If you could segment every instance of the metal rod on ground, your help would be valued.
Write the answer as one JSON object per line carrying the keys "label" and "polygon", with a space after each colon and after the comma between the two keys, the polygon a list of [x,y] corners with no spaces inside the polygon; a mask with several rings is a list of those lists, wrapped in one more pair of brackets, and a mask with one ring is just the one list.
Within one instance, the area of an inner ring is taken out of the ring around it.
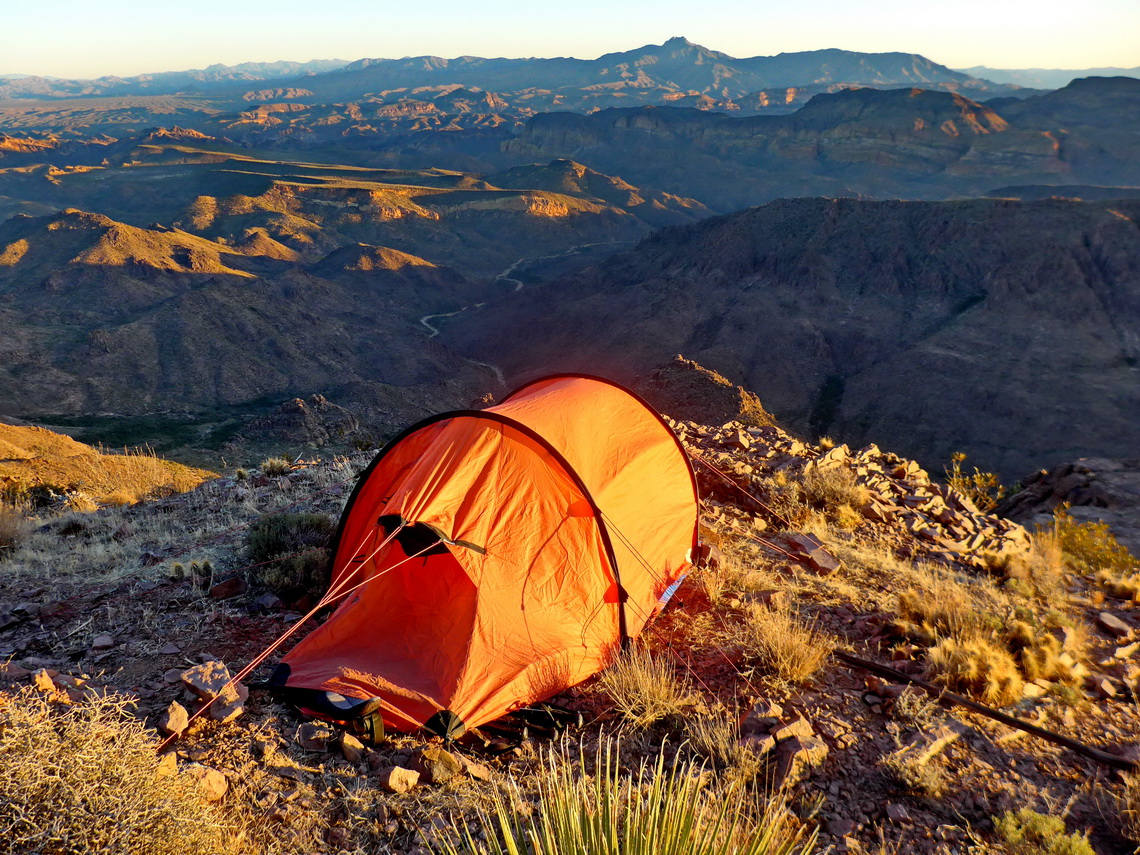
{"label": "metal rod on ground", "polygon": [[1124,771],[1137,771],[1140,766],[1133,760],[1095,748],[1073,739],[1025,722],[994,709],[947,691],[922,679],[908,675],[887,666],[857,657],[843,651],[835,651],[836,657],[848,665],[866,670],[893,682],[914,685],[941,702],[961,706],[982,715],[1050,742],[1067,748],[1087,758]]}

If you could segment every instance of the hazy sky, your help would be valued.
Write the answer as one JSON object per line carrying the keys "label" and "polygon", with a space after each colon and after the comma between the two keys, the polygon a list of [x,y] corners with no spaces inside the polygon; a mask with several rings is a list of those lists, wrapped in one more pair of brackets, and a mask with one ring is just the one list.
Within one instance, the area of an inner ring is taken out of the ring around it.
{"label": "hazy sky", "polygon": [[738,57],[835,47],[853,50],[915,52],[949,66],[1078,68],[1140,65],[1140,0],[958,0],[949,3],[926,0],[723,0],[716,2],[665,0],[565,0],[556,4],[533,0],[432,0],[395,3],[382,0],[78,0],[5,3],[0,15],[0,73],[22,73],[69,77],[122,76],[251,61],[443,55],[594,57],[679,36]]}

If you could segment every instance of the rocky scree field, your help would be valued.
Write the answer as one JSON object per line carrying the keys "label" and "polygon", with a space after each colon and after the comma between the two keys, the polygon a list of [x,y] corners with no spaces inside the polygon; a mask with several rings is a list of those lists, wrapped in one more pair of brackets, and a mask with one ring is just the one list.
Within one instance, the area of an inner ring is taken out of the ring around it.
{"label": "rocky scree field", "polygon": [[[1124,853],[1140,842],[1137,780],[993,720],[849,667],[835,653],[851,652],[1108,751],[1132,757],[1140,733],[1137,599],[1125,593],[1140,567],[1108,534],[1063,514],[1034,531],[979,510],[968,495],[931,477],[916,463],[872,446],[859,449],[796,438],[775,425],[754,397],[724,381],[673,367],[687,377],[708,422],[671,421],[694,460],[702,491],[701,532],[717,556],[692,574],[635,646],[601,675],[553,699],[582,720],[553,739],[525,738],[501,752],[400,735],[373,746],[323,724],[304,721],[251,684],[222,690],[223,683],[308,611],[319,588],[322,545],[371,452],[319,462],[275,460],[204,482],[189,492],[90,513],[36,513],[0,554],[0,851],[123,852],[386,852],[495,851],[500,814],[510,828],[542,830],[581,804],[605,805],[607,795],[640,807],[619,823],[630,847],[664,816],[720,824],[719,844],[675,851],[823,852]],[[601,851],[555,837],[542,852]],[[196,705],[222,692],[208,714],[186,724]],[[182,734],[161,756],[153,751],[167,732]],[[267,676],[275,655],[251,679]]]}

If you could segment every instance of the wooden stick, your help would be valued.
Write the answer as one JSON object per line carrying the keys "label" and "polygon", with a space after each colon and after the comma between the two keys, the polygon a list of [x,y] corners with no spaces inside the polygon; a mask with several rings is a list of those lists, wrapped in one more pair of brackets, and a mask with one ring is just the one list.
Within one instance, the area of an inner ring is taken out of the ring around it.
{"label": "wooden stick", "polygon": [[1087,758],[1124,771],[1137,771],[1139,767],[1136,761],[1095,748],[1073,739],[1025,722],[994,709],[947,691],[920,678],[914,677],[884,665],[857,657],[843,651],[835,651],[836,657],[848,665],[861,668],[893,682],[914,685],[941,702],[961,706],[994,720],[1069,749]]}

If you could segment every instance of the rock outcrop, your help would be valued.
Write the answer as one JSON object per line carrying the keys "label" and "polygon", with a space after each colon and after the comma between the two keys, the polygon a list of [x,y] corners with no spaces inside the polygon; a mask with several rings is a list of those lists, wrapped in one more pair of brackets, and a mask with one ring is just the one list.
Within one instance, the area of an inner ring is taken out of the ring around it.
{"label": "rock outcrop", "polygon": [[1056,508],[1066,505],[1074,518],[1081,521],[1098,521],[1107,523],[1116,539],[1134,554],[1140,555],[1140,459],[1083,458],[1029,476],[1020,482],[1020,490],[999,504],[995,513],[1026,524],[1049,524]]}

